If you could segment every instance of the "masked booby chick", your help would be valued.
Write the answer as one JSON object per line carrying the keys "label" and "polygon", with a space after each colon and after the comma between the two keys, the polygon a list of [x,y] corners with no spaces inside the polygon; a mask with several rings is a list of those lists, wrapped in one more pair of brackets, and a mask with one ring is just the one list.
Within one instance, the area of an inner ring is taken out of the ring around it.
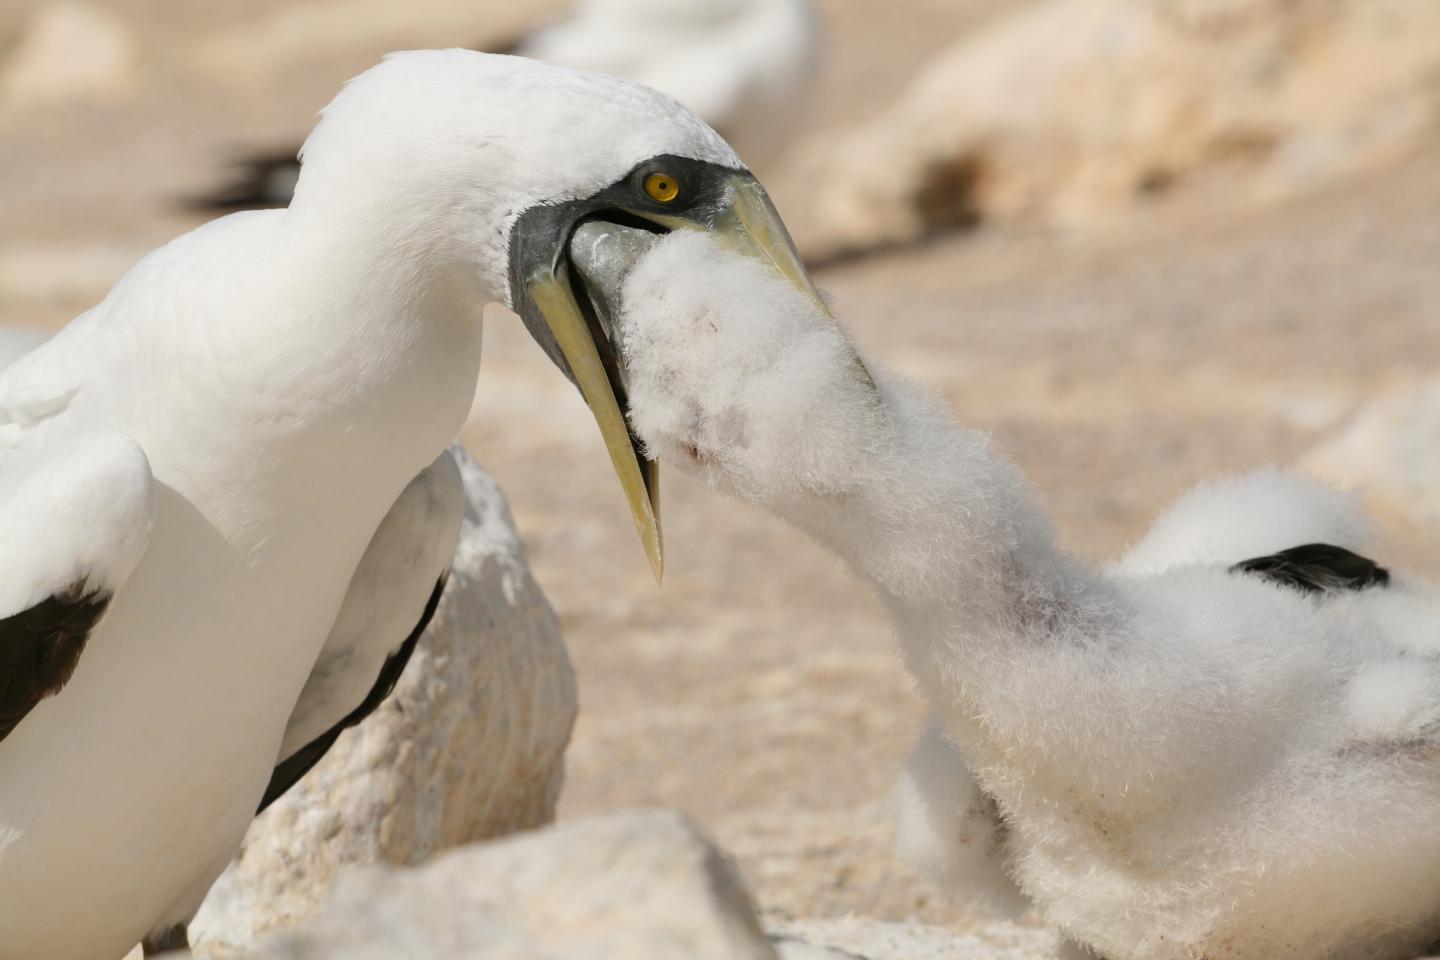
{"label": "masked booby chick", "polygon": [[[656,467],[641,455],[623,419],[625,371],[589,303],[607,295],[573,274],[567,243],[580,222],[621,221],[655,231],[710,232],[744,255],[799,271],[790,242],[763,190],[720,137],[672,99],[632,83],[515,58],[451,51],[398,54],[345,86],[309,139],[295,201],[288,209],[239,214],[210,223],[147,255],[98,305],[0,374],[0,737],[0,959],[107,960],[144,939],[152,950],[184,943],[184,927],[237,847],[255,811],[318,753],[286,764],[386,688],[387,667],[431,598],[455,534],[438,489],[451,486],[438,460],[469,413],[479,364],[481,308],[493,300],[508,304],[591,406],[656,576],[662,563]],[[378,636],[356,639],[346,607],[386,577],[367,550],[404,559],[409,535],[392,538],[385,525],[399,512],[428,547],[413,567],[392,566],[393,612],[361,616]],[[332,685],[326,663],[346,645],[366,668]]]}
{"label": "masked booby chick", "polygon": [[[1357,528],[1349,506],[1311,487],[1272,475],[1195,493],[1113,570],[1093,570],[1061,551],[1022,474],[980,433],[959,427],[936,400],[858,360],[844,333],[815,299],[697,236],[652,239],[623,285],[622,326],[634,428],[650,453],[695,473],[720,491],[763,506],[807,531],[873,585],[894,618],[905,661],[936,720],[908,785],[937,816],[911,833],[912,846],[933,833],[932,864],[1024,897],[1072,941],[1109,960],[1413,957],[1440,934],[1440,606],[1435,593],[1336,545],[1306,543],[1311,536],[1349,538]],[[692,264],[709,257],[703,281]]]}
{"label": "masked booby chick", "polygon": [[[819,21],[808,0],[579,0],[568,17],[508,43],[484,47],[491,52],[517,55],[561,66],[608,74],[639,82],[676,98],[718,131],[750,166],[762,165],[773,159],[798,129],[796,117],[803,113],[813,92],[819,69]],[[231,178],[220,187],[191,201],[198,209],[222,211],[276,207],[289,204],[300,171],[296,144],[249,150],[235,161]]]}

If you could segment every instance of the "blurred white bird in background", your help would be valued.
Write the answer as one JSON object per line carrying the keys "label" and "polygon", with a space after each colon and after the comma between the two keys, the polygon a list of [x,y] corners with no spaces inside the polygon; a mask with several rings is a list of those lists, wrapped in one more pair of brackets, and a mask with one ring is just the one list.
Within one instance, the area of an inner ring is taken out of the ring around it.
{"label": "blurred white bird in background", "polygon": [[519,55],[567,66],[624,77],[645,84],[675,98],[719,131],[751,169],[769,162],[799,126],[817,77],[819,62],[819,21],[806,0],[583,0],[570,19],[536,33],[513,51]]}
{"label": "blurred white bird in background", "polygon": [[[717,130],[750,168],[763,167],[777,157],[797,130],[814,91],[820,67],[820,21],[808,0],[580,0],[569,17],[509,43],[484,47],[487,52],[517,55],[558,65],[631,79],[675,98]],[[280,147],[252,150],[234,162],[234,175],[225,185],[191,200],[196,208],[219,211],[276,207],[289,204],[299,172],[298,143]]]}

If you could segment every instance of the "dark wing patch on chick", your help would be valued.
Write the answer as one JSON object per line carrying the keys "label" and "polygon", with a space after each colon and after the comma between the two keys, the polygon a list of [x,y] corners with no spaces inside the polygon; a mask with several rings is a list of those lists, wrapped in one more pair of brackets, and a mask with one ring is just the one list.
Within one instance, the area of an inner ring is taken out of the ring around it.
{"label": "dark wing patch on chick", "polygon": [[1387,587],[1390,581],[1389,571],[1371,560],[1344,548],[1327,544],[1314,543],[1295,547],[1270,555],[1246,560],[1229,567],[1230,572],[1255,575],[1277,584],[1309,593],[1317,594]]}
{"label": "dark wing patch on chick", "polygon": [[333,726],[277,765],[257,811],[257,815],[285,793],[319,762],[345,730],[358,724],[375,711],[394,690],[423,633],[435,615],[448,578],[448,572],[437,581],[417,624],[398,649],[386,659],[374,684],[364,701]]}
{"label": "dark wing patch on chick", "polygon": [[4,740],[32,709],[43,700],[59,693],[71,678],[86,644],[110,603],[111,594],[87,589],[83,581],[25,610],[0,620],[0,741]]}

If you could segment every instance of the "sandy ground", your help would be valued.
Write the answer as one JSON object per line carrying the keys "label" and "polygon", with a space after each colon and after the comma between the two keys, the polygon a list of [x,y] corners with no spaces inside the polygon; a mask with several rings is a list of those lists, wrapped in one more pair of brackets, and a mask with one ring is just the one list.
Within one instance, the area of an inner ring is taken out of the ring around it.
{"label": "sandy ground", "polygon": [[[1433,157],[1281,207],[1258,211],[1172,205],[1100,238],[974,234],[826,271],[817,276],[867,354],[939,389],[964,421],[989,430],[1028,471],[1069,547],[1088,559],[1112,557],[1185,487],[1219,472],[1288,461],[1342,422],[1377,386],[1434,372],[1440,364],[1440,169]],[[581,682],[582,711],[571,752],[562,818],[643,804],[684,808],[737,856],[766,911],[798,917],[853,913],[964,924],[966,907],[943,902],[890,857],[889,791],[921,718],[878,605],[828,557],[788,528],[672,475],[664,488],[669,570],[663,590],[653,584],[587,411],[506,312],[490,314],[477,416],[464,438],[507,490],[540,579],[561,614]],[[156,0],[113,0],[141,39],[145,57],[132,93],[94,101],[0,111],[0,320],[55,327],[91,303],[140,252],[197,222],[172,201],[214,180],[227,149],[253,138],[298,134],[339,82],[389,47],[464,43],[507,34],[557,4],[407,2],[404,23],[370,0],[177,4]],[[826,0],[828,71],[807,133],[811,141],[884,103],[927,55],[1001,5],[1001,0],[910,0],[881,7],[863,0]],[[1434,533],[1390,516],[1376,556],[1440,577]],[[806,180],[781,164],[768,178],[781,211],[804,225]],[[0,6],[0,47],[15,38],[33,1]]]}

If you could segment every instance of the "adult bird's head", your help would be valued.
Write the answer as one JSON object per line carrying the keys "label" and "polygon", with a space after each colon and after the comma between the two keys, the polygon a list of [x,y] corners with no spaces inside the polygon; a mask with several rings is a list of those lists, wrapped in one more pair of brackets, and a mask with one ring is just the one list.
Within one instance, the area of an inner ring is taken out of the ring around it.
{"label": "adult bird's head", "polygon": [[304,161],[291,216],[321,209],[361,218],[378,206],[394,245],[435,272],[459,271],[469,296],[503,302],[519,315],[538,344],[580,391],[595,416],[657,580],[663,567],[657,464],[647,459],[626,422],[625,370],[599,303],[615,300],[616,291],[593,288],[599,281],[576,270],[569,250],[577,227],[595,220],[656,233],[696,229],[767,265],[818,302],[819,298],[777,213],[764,190],[723,139],[679,103],[649,88],[615,78],[573,71],[519,58],[452,50],[395,54],[355,80],[328,106],[302,152]]}

